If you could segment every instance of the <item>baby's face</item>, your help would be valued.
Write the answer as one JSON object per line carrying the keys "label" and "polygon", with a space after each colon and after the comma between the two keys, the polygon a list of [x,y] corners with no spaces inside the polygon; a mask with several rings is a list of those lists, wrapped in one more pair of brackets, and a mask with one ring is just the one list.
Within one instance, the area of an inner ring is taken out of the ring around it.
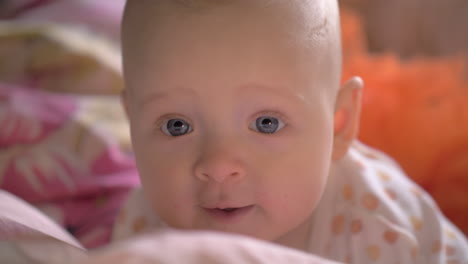
{"label": "baby's face", "polygon": [[262,8],[259,4],[230,4],[200,11],[177,10],[153,23],[139,28],[141,36],[128,41],[143,41],[138,44],[124,43],[124,63],[128,92],[125,98],[128,110],[136,159],[146,194],[159,216],[171,226],[183,229],[207,229],[239,233],[286,244],[307,233],[307,223],[323,192],[331,162],[333,139],[333,120],[339,70],[333,52],[338,44],[334,44],[335,39],[326,34],[337,34],[332,21],[325,21],[323,1],[316,1],[307,12],[315,12],[309,22],[314,28],[307,33],[294,7],[283,7],[281,3]]}

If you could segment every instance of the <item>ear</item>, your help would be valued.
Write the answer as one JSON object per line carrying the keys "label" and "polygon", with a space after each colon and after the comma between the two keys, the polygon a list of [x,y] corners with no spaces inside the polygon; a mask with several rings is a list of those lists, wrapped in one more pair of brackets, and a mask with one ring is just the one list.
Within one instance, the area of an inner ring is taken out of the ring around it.
{"label": "ear", "polygon": [[362,79],[358,77],[353,77],[343,84],[338,93],[335,107],[334,128],[334,135],[333,152],[332,156],[333,160],[337,160],[343,157],[347,152],[353,140],[357,137],[361,107],[361,102],[363,83]]}

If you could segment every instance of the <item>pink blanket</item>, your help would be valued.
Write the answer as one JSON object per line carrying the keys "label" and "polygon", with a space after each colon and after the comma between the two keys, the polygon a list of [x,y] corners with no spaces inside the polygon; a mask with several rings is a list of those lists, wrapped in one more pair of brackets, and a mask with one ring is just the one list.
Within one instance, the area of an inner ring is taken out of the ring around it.
{"label": "pink blanket", "polygon": [[91,30],[104,35],[119,43],[120,33],[120,21],[122,16],[125,0],[75,0],[71,1],[55,0],[5,0],[0,2],[0,19],[12,19],[24,21],[46,21],[61,24],[71,24],[83,26]]}
{"label": "pink blanket", "polygon": [[91,113],[88,108],[87,100],[77,96],[55,94],[31,88],[0,84],[0,188],[20,197],[38,208],[77,238],[85,247],[92,248],[105,244],[109,240],[112,224],[117,213],[129,190],[140,184],[132,157],[123,152],[112,136],[101,129],[98,123],[84,122],[86,115]]}

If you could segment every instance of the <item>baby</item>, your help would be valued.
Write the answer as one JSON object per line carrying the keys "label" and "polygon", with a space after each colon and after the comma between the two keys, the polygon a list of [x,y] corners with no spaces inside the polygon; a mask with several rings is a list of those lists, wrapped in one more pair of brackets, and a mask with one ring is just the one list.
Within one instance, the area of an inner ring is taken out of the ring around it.
{"label": "baby", "polygon": [[[165,226],[185,230],[211,230],[246,235],[346,263],[467,263],[468,247],[465,238],[440,212],[428,195],[406,178],[396,164],[384,155],[355,141],[358,128],[362,82],[357,76],[341,85],[341,46],[337,1],[327,0],[134,0],[127,3],[122,29],[123,67],[126,84],[123,100],[130,120],[133,145],[146,200],[154,220],[151,229]],[[125,223],[117,223],[117,229],[124,229]],[[132,210],[143,202],[137,199]],[[141,212],[148,215],[148,210],[142,207]]]}

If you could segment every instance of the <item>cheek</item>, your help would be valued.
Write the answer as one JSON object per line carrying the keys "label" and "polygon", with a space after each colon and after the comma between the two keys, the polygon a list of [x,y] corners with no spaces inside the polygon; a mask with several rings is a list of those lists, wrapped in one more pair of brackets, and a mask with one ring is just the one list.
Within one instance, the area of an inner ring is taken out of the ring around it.
{"label": "cheek", "polygon": [[168,140],[162,138],[161,132],[157,131],[152,131],[148,128],[141,125],[139,127],[137,121],[132,127],[132,138],[133,148],[140,175],[144,183],[150,183],[159,186],[165,185],[166,183],[175,182],[180,179],[181,174],[187,176],[187,164],[189,157],[189,151],[185,146],[181,147],[176,143],[167,143]]}
{"label": "cheek", "polygon": [[167,155],[162,155],[158,157],[158,155],[151,155],[139,160],[138,165],[143,186],[146,189],[150,189],[151,191],[160,195],[164,195],[171,196],[180,195],[187,192],[192,186],[194,178],[191,174],[191,172],[187,163],[179,158],[173,158]]}
{"label": "cheek", "polygon": [[309,197],[309,199],[317,193],[321,194],[322,190],[325,186],[325,184],[329,171],[329,162],[322,160],[305,159],[301,157],[291,157],[283,158],[280,162],[276,162],[275,166],[271,166],[268,171],[265,172],[264,182],[266,186],[264,189],[268,192],[277,195],[277,198],[281,200],[288,201],[293,197],[297,197],[303,195]]}
{"label": "cheek", "polygon": [[298,137],[294,143],[289,144],[287,149],[282,152],[281,156],[276,156],[272,155],[269,163],[265,163],[262,180],[260,198],[269,204],[276,204],[276,206],[282,206],[286,211],[311,210],[320,199],[324,189],[326,181],[328,177],[331,159],[331,143],[324,138],[318,139],[307,137],[306,139]]}
{"label": "cheek", "polygon": [[152,156],[152,160],[147,160],[140,166],[141,179],[144,191],[154,211],[163,221],[171,226],[178,228],[186,228],[190,227],[190,219],[193,219],[193,205],[196,201],[194,199],[194,190],[190,175],[180,161],[176,162],[167,156],[162,157]]}
{"label": "cheek", "polygon": [[178,154],[171,150],[161,146],[161,144],[152,143],[151,140],[134,140],[134,148],[137,164],[143,187],[147,196],[150,200],[152,204],[160,209],[164,207],[172,208],[176,210],[192,199],[193,195],[193,191],[194,178],[191,173],[190,166],[190,158],[187,150],[182,154]]}

